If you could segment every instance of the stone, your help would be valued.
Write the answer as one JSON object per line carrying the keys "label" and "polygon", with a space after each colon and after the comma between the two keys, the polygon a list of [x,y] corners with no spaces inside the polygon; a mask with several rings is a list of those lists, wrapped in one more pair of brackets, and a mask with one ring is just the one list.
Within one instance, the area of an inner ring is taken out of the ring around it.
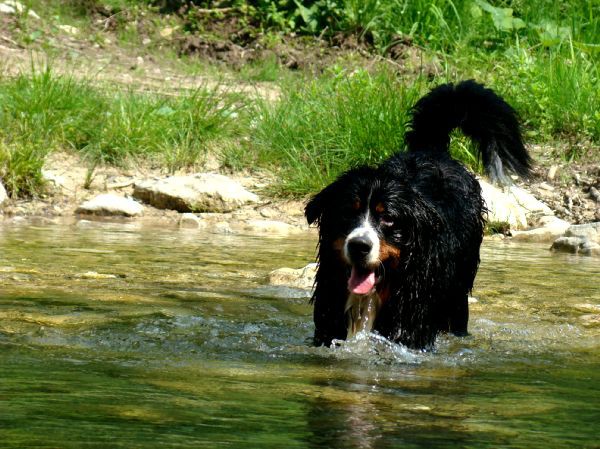
{"label": "stone", "polygon": [[5,203],[8,198],[8,195],[2,182],[0,182],[0,206]]}
{"label": "stone", "polygon": [[551,249],[559,251],[563,251],[590,256],[600,256],[600,222],[569,226],[563,237],[558,238],[553,244]]}
{"label": "stone", "polygon": [[589,191],[589,195],[592,200],[598,203],[600,203],[600,191],[594,187],[592,186]]}
{"label": "stone", "polygon": [[77,208],[76,213],[81,214],[86,214],[108,216],[124,216],[131,217],[141,215],[143,212],[143,206],[134,200],[113,194],[101,194],[83,203]]}
{"label": "stone", "polygon": [[180,228],[188,228],[193,229],[204,228],[206,227],[206,223],[194,214],[192,213],[183,213],[180,218],[179,223]]}
{"label": "stone", "polygon": [[257,196],[243,188],[239,183],[223,175],[203,173],[193,175],[181,176],[173,176],[157,180],[147,180],[136,182],[134,186],[133,197],[160,209],[172,209],[181,212],[228,212],[236,209],[247,203],[255,203],[259,200]]}
{"label": "stone", "polygon": [[592,242],[600,243],[600,222],[595,222],[591,223],[577,225],[573,225],[568,228],[565,233],[565,237],[578,237],[583,238]]}
{"label": "stone", "polygon": [[528,228],[528,222],[534,220],[539,216],[549,216],[554,214],[549,207],[521,188],[514,185],[501,189],[481,179],[479,181],[482,190],[482,194],[488,210],[488,221],[508,222],[512,230],[523,230]]}
{"label": "stone", "polygon": [[562,236],[555,240],[551,248],[553,250],[572,253],[577,253],[584,242],[584,239],[577,237],[566,237]]}
{"label": "stone", "polygon": [[558,237],[563,235],[570,226],[568,222],[552,215],[550,216],[542,216],[537,222],[537,227],[533,229],[522,231],[515,230],[511,232],[513,240],[525,242],[552,242]]}
{"label": "stone", "polygon": [[312,289],[314,285],[317,268],[317,263],[312,263],[300,269],[282,268],[270,272],[268,277],[270,285],[285,286],[306,289]]}
{"label": "stone", "polygon": [[579,253],[584,255],[593,256],[600,256],[600,244],[594,242],[586,241],[581,246],[579,250]]}
{"label": "stone", "polygon": [[215,223],[214,228],[213,227],[214,232],[221,234],[232,234],[233,232],[228,222],[223,221]]}
{"label": "stone", "polygon": [[558,166],[556,165],[552,165],[549,170],[547,175],[547,179],[551,181],[555,179],[558,170]]}
{"label": "stone", "polygon": [[72,35],[76,35],[79,34],[79,29],[76,27],[69,25],[58,25],[58,29],[59,29],[67,33]]}
{"label": "stone", "polygon": [[[22,14],[27,10],[26,6],[19,2],[15,0],[6,0],[0,4],[0,13],[11,14]],[[30,8],[27,12],[28,16],[36,19],[40,19],[39,15]]]}
{"label": "stone", "polygon": [[252,219],[247,221],[244,225],[244,231],[265,235],[280,236],[284,236],[295,233],[301,232],[301,229],[281,221]]}

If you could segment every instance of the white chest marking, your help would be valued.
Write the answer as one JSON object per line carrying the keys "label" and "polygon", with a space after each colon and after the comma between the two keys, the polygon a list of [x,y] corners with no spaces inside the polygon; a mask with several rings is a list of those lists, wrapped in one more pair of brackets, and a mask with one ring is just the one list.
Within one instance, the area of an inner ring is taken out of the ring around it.
{"label": "white chest marking", "polygon": [[368,332],[372,330],[376,317],[382,303],[381,299],[375,290],[367,295],[359,295],[350,293],[345,306],[345,312],[347,316],[347,340],[361,332]]}

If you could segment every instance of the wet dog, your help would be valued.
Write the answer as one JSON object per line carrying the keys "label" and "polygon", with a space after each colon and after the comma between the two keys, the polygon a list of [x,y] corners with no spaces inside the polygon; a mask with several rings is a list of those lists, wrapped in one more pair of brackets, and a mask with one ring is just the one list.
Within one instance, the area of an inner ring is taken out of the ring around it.
{"label": "wet dog", "polygon": [[451,130],[458,128],[475,142],[486,172],[493,180],[507,182],[506,170],[525,177],[530,171],[530,158],[523,144],[516,112],[499,95],[471,80],[457,84],[441,85],[419,100],[413,108],[411,122],[406,137],[407,151],[397,153],[378,167],[363,166],[349,170],[309,200],[304,211],[308,222],[319,226],[318,268],[313,298],[316,345],[330,345],[333,339],[347,339],[361,331],[373,331],[393,341],[418,349],[432,349],[437,335],[443,331],[466,336],[468,319],[468,299],[478,267],[486,210],[478,180],[448,153]]}

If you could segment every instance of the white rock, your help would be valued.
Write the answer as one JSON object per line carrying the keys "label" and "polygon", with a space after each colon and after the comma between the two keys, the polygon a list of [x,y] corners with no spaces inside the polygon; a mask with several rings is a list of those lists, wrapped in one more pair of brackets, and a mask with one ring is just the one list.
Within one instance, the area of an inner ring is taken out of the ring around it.
{"label": "white rock", "polygon": [[573,225],[568,228],[565,233],[565,236],[570,237],[578,237],[583,238],[591,242],[600,243],[600,222],[593,222],[595,223],[590,223],[578,225]]}
{"label": "white rock", "polygon": [[187,176],[174,176],[158,180],[146,180],[135,183],[133,196],[138,199],[160,209],[172,209],[182,212],[227,212],[235,209],[245,204],[258,202],[258,197],[245,189],[237,182],[225,176],[216,174],[201,173]]}
{"label": "white rock", "polygon": [[272,220],[264,220],[254,219],[252,220],[248,220],[244,225],[244,230],[247,231],[264,235],[284,236],[302,231],[300,229],[284,222]]}
{"label": "white rock", "polygon": [[[26,9],[25,5],[17,1],[13,0],[6,0],[0,4],[0,13],[13,14],[17,13],[22,14]],[[37,19],[41,18],[36,14],[34,10],[29,9],[28,16]]]}
{"label": "white rock", "polygon": [[15,8],[5,3],[0,3],[0,13],[9,14],[15,14],[16,11]]}
{"label": "white rock", "polygon": [[555,216],[551,215],[552,216],[544,216],[539,219],[537,225],[538,227],[530,230],[522,231],[515,230],[511,232],[514,241],[539,242],[549,242],[553,241],[558,237],[564,234],[566,230],[570,227],[569,223]]}
{"label": "white rock", "polygon": [[580,248],[579,250],[580,254],[592,256],[600,256],[600,244],[594,242],[586,241]]}
{"label": "white rock", "polygon": [[134,200],[113,194],[101,194],[92,199],[81,204],[75,212],[81,214],[104,215],[137,216],[143,214],[143,206]]}
{"label": "white rock", "polygon": [[312,263],[300,269],[284,268],[280,268],[269,273],[269,283],[272,285],[279,285],[307,289],[312,289],[315,279],[317,268],[317,263]]}
{"label": "white rock", "polygon": [[4,186],[3,185],[1,181],[0,183],[0,205],[2,205],[8,198],[8,196]]}
{"label": "white rock", "polygon": [[537,216],[546,216],[553,215],[552,210],[546,205],[538,200],[532,195],[524,190],[514,185],[501,189],[481,179],[479,181],[482,190],[482,194],[489,212],[488,215],[488,221],[495,221],[508,222],[513,230],[522,230],[528,228],[528,220],[533,219]]}
{"label": "white rock", "polygon": [[76,35],[79,33],[79,29],[76,27],[69,25],[58,25],[58,28],[63,31],[67,33],[72,35]]}

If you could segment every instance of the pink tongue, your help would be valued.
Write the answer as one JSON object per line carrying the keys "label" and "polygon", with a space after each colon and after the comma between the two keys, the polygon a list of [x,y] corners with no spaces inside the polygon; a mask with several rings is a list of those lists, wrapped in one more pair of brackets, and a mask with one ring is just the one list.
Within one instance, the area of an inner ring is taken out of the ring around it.
{"label": "pink tongue", "polygon": [[351,273],[351,275],[348,281],[348,288],[352,293],[359,294],[366,294],[370,292],[373,288],[375,284],[375,275],[374,271],[362,272],[358,272],[353,266]]}

